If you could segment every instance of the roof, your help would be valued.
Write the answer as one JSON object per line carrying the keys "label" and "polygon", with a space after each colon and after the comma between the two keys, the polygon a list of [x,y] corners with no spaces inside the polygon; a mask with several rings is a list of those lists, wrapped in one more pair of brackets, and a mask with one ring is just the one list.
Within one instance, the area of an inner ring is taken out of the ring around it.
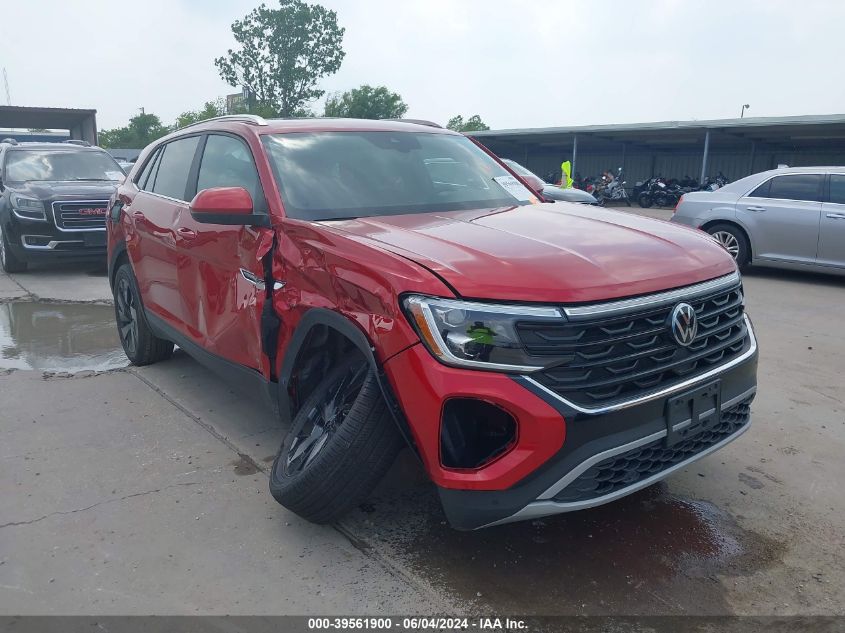
{"label": "roof", "polygon": [[[25,141],[14,144],[8,144],[8,149],[33,149],[37,150],[44,149],[54,149],[81,151],[106,151],[97,146],[85,146],[73,143],[57,142],[27,142]],[[0,132],[0,141],[2,141],[2,132]]]}
{"label": "roof", "polygon": [[554,145],[571,142],[577,134],[580,147],[583,142],[590,146],[602,145],[618,147],[620,143],[638,144],[650,147],[669,147],[702,142],[707,131],[711,131],[711,143],[718,146],[740,146],[747,147],[750,141],[766,144],[794,147],[805,145],[842,145],[845,141],[845,114],[829,114],[780,117],[756,117],[709,120],[671,121],[602,125],[489,130],[469,133],[483,142],[497,141],[521,143],[527,142]]}

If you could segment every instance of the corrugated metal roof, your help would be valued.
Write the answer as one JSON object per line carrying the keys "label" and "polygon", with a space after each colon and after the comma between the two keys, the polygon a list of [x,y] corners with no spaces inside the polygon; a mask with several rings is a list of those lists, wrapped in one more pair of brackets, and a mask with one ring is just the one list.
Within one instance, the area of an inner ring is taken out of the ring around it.
{"label": "corrugated metal roof", "polygon": [[702,130],[724,128],[743,128],[818,125],[845,125],[845,114],[829,114],[827,115],[809,115],[778,117],[754,117],[708,120],[673,121],[575,126],[505,129],[471,132],[470,135],[479,137],[516,135],[523,136],[534,134],[559,134],[625,132],[682,130]]}

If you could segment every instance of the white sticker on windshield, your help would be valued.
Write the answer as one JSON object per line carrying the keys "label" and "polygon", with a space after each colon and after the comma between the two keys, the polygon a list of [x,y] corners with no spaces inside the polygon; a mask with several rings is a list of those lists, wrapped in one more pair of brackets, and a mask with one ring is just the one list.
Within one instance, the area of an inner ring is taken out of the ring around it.
{"label": "white sticker on windshield", "polygon": [[509,175],[505,176],[494,177],[493,180],[496,182],[512,196],[519,201],[530,201],[536,199],[535,195],[514,177]]}
{"label": "white sticker on windshield", "polygon": [[106,175],[109,180],[116,181],[123,180],[125,176],[124,172],[110,171],[106,171]]}

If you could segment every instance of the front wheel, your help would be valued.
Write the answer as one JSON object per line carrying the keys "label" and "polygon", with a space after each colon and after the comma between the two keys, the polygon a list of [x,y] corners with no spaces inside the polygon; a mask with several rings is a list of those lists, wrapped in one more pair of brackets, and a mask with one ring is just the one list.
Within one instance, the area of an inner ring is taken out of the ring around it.
{"label": "front wheel", "polygon": [[653,203],[652,198],[649,194],[644,192],[639,195],[637,199],[639,206],[643,208],[650,208]]}
{"label": "front wheel", "polygon": [[0,225],[0,265],[5,273],[15,273],[27,271],[27,263],[16,257],[9,246],[6,235],[2,230],[2,225]]}
{"label": "front wheel", "polygon": [[170,358],[175,345],[171,342],[157,337],[151,330],[144,315],[138,286],[131,268],[129,264],[123,264],[115,274],[113,293],[114,297],[115,314],[119,337],[125,353],[131,362],[137,366],[147,365]]}
{"label": "front wheel", "polygon": [[298,411],[274,461],[270,479],[270,491],[279,503],[307,520],[317,523],[333,522],[364,500],[390,467],[402,445],[403,440],[382,396],[375,373],[369,363],[360,356],[356,355],[337,364],[315,388]]}

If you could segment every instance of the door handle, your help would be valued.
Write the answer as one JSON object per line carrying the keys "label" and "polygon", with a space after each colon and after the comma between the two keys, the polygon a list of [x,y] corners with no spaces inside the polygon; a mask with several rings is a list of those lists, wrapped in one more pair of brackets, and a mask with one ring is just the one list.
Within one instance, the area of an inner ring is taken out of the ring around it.
{"label": "door handle", "polygon": [[184,239],[189,240],[195,239],[197,235],[195,231],[191,229],[183,227],[177,229],[178,235]]}
{"label": "door handle", "polygon": [[829,213],[825,215],[827,216],[826,217],[830,219],[845,219],[845,214],[837,213]]}
{"label": "door handle", "polygon": [[755,212],[765,212],[766,210],[765,208],[758,206],[750,206],[746,207],[748,211]]}

